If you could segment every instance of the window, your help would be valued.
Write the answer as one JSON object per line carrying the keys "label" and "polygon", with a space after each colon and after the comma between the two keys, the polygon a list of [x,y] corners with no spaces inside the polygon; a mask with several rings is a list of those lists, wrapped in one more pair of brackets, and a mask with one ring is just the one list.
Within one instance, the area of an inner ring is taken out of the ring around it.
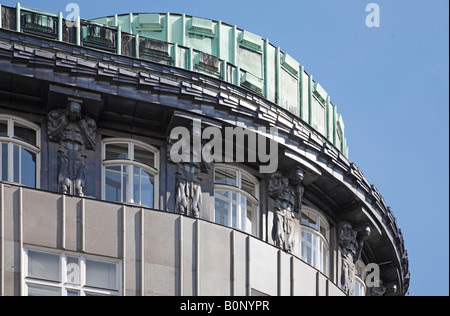
{"label": "window", "polygon": [[60,253],[34,248],[24,249],[24,294],[27,296],[117,296],[121,295],[121,277],[121,267],[118,262],[106,259],[100,259],[96,257],[82,256],[78,254]]}
{"label": "window", "polygon": [[317,212],[304,207],[301,217],[301,259],[322,272],[326,275],[328,275],[329,261],[329,242],[330,230],[328,222]]}
{"label": "window", "polygon": [[159,154],[157,149],[153,147],[139,142],[126,140],[106,140],[103,144],[103,199],[108,201],[117,202],[125,202],[138,204],[150,208],[155,208],[156,195],[158,191],[159,181],[158,175],[159,163]]}
{"label": "window", "polygon": [[18,183],[33,188],[38,188],[39,186],[40,131],[38,126],[18,118],[8,117],[0,115],[0,180]]}
{"label": "window", "polygon": [[215,205],[214,209],[215,223],[235,228],[246,232],[253,235],[257,235],[258,231],[258,225],[259,203],[258,199],[259,193],[259,185],[257,180],[249,174],[237,168],[226,166],[217,166],[215,169]]}
{"label": "window", "polygon": [[365,280],[366,276],[366,267],[362,261],[363,260],[359,260],[356,264],[355,271],[355,296],[366,296],[366,288],[364,280]]}

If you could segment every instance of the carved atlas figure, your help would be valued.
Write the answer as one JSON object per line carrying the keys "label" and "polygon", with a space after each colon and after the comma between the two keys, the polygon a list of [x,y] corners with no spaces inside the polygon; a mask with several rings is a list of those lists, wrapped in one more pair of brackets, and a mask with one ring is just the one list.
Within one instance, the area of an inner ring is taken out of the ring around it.
{"label": "carved atlas figure", "polygon": [[95,150],[95,140],[96,124],[94,120],[88,117],[83,118],[81,111],[81,103],[70,100],[66,110],[57,110],[51,111],[48,115],[48,130],[49,140],[55,142],[59,142],[58,153],[58,188],[59,192],[82,197],[86,194],[85,190],[86,184],[86,162],[87,156],[86,149]]}

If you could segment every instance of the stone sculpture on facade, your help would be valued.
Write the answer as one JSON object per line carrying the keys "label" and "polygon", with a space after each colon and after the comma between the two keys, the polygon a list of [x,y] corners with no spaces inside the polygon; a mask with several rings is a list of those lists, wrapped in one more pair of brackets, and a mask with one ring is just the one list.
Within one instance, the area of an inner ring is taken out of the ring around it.
{"label": "stone sculpture on facade", "polygon": [[[208,173],[209,167],[205,162],[201,161],[201,157],[197,157],[196,155],[202,155],[194,150],[191,151],[188,159],[178,162],[174,162],[170,154],[172,146],[175,142],[182,148],[194,148],[188,143],[189,139],[183,139],[179,141],[176,141],[169,139],[167,155],[168,161],[176,166],[175,179],[175,212],[184,215],[199,218],[202,205],[202,172]],[[201,132],[193,129],[194,133]],[[180,144],[180,142],[186,142],[186,144]]]}
{"label": "stone sculpture on facade", "polygon": [[342,258],[341,281],[341,288],[348,296],[355,296],[355,264],[361,257],[364,243],[371,234],[371,228],[367,225],[359,232],[353,229],[352,223],[347,222],[341,222],[338,226],[338,240]]}
{"label": "stone sculpture on facade", "polygon": [[287,251],[292,253],[294,251],[295,243],[295,216],[294,212],[300,212],[304,190],[302,183],[304,175],[302,171],[297,168],[290,180],[280,172],[277,172],[271,175],[268,186],[268,195],[275,200],[274,219],[272,233],[272,237],[276,246]]}
{"label": "stone sculpture on facade", "polygon": [[69,104],[65,110],[53,110],[48,115],[48,132],[49,140],[55,142],[59,143],[58,152],[58,189],[60,193],[84,197],[86,193],[86,169],[87,149],[91,150],[95,150],[95,144],[96,122],[92,119],[88,117],[82,117],[81,108],[81,103],[69,100]]}

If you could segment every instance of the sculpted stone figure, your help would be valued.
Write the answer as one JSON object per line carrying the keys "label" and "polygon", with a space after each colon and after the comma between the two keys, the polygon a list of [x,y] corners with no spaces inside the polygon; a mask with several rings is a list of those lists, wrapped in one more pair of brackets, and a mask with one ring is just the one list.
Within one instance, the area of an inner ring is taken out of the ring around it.
{"label": "sculpted stone figure", "polygon": [[[208,165],[203,162],[195,162],[197,161],[201,161],[200,157],[194,156],[198,154],[194,151],[190,150],[189,155],[186,159],[178,162],[174,162],[170,154],[173,144],[176,143],[181,148],[191,148],[189,138],[184,138],[180,141],[169,140],[167,153],[168,161],[176,165],[175,180],[175,212],[192,217],[199,218],[202,205],[202,189],[201,185],[202,181],[202,172],[208,172]],[[193,155],[193,159],[191,159],[191,155]]]}
{"label": "sculpted stone figure", "polygon": [[294,232],[295,226],[295,217],[294,212],[301,212],[302,199],[304,191],[304,187],[302,186],[303,176],[303,172],[297,168],[290,180],[280,172],[273,173],[269,179],[268,192],[270,197],[274,199],[275,203],[273,228],[272,233],[272,237],[276,246],[292,253],[295,245],[295,236]]}
{"label": "sculpted stone figure", "polygon": [[367,225],[359,232],[353,229],[352,224],[348,222],[341,222],[338,226],[338,240],[342,258],[341,281],[341,288],[348,296],[355,296],[355,264],[360,259],[365,240],[371,235],[371,228]]}
{"label": "sculpted stone figure", "polygon": [[202,194],[201,183],[202,179],[201,174],[201,169],[199,164],[183,163],[178,163],[177,165],[176,178],[175,211],[180,214],[199,218],[202,204]]}
{"label": "sculpted stone figure", "polygon": [[277,247],[284,249],[287,251],[292,251],[294,246],[293,229],[294,231],[294,218],[295,196],[294,192],[289,184],[289,180],[283,176],[281,172],[276,172],[270,177],[268,190],[269,196],[275,200],[274,220],[273,224],[272,237]]}
{"label": "sculpted stone figure", "polygon": [[58,188],[59,192],[82,197],[85,196],[87,149],[95,150],[95,140],[96,124],[94,120],[87,117],[82,118],[81,109],[81,103],[70,101],[66,110],[57,110],[51,111],[48,115],[48,131],[49,141],[59,142],[58,153]]}
{"label": "sculpted stone figure", "polygon": [[295,169],[291,178],[291,183],[294,189],[296,198],[295,209],[296,213],[301,213],[302,207],[302,201],[304,193],[304,187],[302,183],[304,179],[304,173],[299,167],[295,168]]}

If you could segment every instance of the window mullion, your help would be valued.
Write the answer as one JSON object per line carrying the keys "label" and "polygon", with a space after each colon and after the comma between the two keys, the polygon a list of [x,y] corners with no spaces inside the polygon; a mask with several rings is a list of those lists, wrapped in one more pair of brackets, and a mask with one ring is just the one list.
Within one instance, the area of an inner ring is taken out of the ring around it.
{"label": "window mullion", "polygon": [[80,289],[80,296],[84,295],[84,289],[86,285],[86,261],[84,256],[83,256],[79,258],[79,265],[80,271],[79,275]]}
{"label": "window mullion", "polygon": [[22,158],[21,160],[22,152],[22,147],[17,145],[16,145],[18,148],[18,153],[19,157],[18,162],[19,166],[18,164],[19,176],[18,174],[19,179],[19,183],[22,184],[22,163],[21,165]]}
{"label": "window mullion", "polygon": [[10,182],[14,182],[14,154],[13,152],[14,148],[14,144],[11,142],[9,142],[8,145],[8,181]]}

